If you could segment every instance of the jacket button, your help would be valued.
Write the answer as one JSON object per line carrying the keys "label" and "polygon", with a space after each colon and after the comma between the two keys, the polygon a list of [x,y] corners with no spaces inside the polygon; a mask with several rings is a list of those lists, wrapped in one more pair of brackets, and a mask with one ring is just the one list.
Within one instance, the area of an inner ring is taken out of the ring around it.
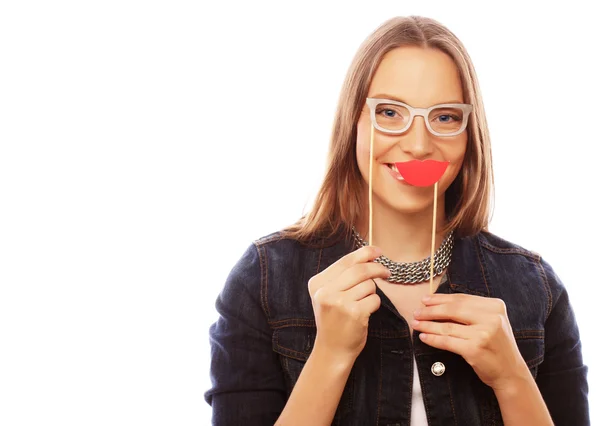
{"label": "jacket button", "polygon": [[436,362],[432,365],[431,369],[432,373],[436,376],[440,376],[444,374],[445,370],[445,365],[441,362]]}

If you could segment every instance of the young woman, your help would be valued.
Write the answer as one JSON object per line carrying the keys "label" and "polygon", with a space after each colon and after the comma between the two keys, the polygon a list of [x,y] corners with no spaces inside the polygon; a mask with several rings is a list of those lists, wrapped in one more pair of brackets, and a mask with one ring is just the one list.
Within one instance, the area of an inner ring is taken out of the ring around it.
{"label": "young woman", "polygon": [[[331,141],[328,170],[312,211],[293,226],[255,241],[234,267],[216,304],[221,317],[211,328],[213,386],[206,394],[216,425],[488,425],[589,425],[586,368],[582,362],[579,332],[564,285],[540,256],[487,232],[493,178],[489,135],[475,71],[467,52],[454,34],[434,20],[417,17],[391,19],[378,28],[361,46],[349,70],[340,98]],[[430,295],[429,257],[431,252],[434,193],[433,188],[409,185],[395,164],[414,160],[446,162],[448,166],[438,183],[434,293]],[[369,228],[369,178],[372,183],[372,246],[366,245]],[[370,179],[370,147],[373,134],[373,167]]]}

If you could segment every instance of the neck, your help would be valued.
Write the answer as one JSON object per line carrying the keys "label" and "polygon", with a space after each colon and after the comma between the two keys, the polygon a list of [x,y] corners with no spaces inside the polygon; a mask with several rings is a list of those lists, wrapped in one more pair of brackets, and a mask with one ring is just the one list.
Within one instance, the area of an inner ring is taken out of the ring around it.
{"label": "neck", "polygon": [[[377,201],[374,194],[373,205],[373,237],[372,244],[382,249],[384,255],[395,262],[413,262],[422,260],[431,255],[433,216],[433,203],[425,210],[412,213],[399,212],[388,205]],[[439,248],[445,236],[440,231],[446,223],[444,195],[438,196],[436,219],[436,234],[434,251]],[[356,229],[364,240],[368,243],[369,237],[369,214],[368,207],[356,225]],[[368,206],[368,202],[364,204]]]}

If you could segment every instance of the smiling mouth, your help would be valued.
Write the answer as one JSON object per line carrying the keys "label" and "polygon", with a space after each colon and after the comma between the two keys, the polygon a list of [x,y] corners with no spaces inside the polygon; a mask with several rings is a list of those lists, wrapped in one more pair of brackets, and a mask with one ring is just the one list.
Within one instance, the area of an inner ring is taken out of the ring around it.
{"label": "smiling mouth", "polygon": [[405,180],[401,173],[399,172],[397,167],[395,163],[382,163],[387,166],[390,171],[391,176],[398,181],[403,181]]}
{"label": "smiling mouth", "polygon": [[410,161],[394,163],[399,174],[401,174],[408,184],[415,186],[424,187],[433,185],[440,180],[450,163],[446,161],[428,160],[421,161],[419,160],[412,160]]}
{"label": "smiling mouth", "polygon": [[386,166],[397,173],[399,173],[399,172],[395,163],[385,163]]}

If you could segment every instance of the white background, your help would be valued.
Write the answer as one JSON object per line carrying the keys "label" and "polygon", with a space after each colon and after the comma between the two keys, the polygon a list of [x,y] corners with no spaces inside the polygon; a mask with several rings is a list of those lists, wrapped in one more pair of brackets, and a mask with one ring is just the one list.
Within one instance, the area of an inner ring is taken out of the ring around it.
{"label": "white background", "polygon": [[46,2],[5,1],[0,8],[0,425],[208,425],[211,412],[202,395],[210,387],[208,327],[217,318],[213,303],[229,271],[251,241],[295,221],[308,208],[322,177],[333,114],[344,74],[360,42],[383,21],[395,15],[419,14],[436,18],[455,32],[467,47],[478,72],[491,131],[497,189],[492,232],[544,255],[565,282],[579,321],[592,390],[590,397],[593,419],[599,420],[597,328],[598,253],[597,202],[599,69],[597,23],[592,7],[571,1],[552,6],[547,2],[494,3],[438,2],[287,3],[147,1]]}

